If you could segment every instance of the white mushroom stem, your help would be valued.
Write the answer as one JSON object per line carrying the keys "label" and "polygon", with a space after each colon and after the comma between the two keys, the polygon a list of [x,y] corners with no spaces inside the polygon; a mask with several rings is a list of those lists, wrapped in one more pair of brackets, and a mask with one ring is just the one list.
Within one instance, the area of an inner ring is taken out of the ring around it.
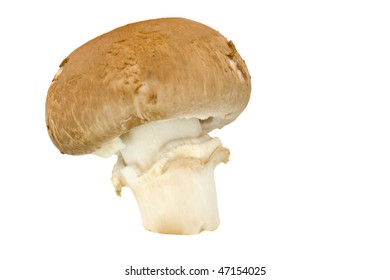
{"label": "white mushroom stem", "polygon": [[112,181],[119,195],[123,185],[131,188],[137,201],[145,228],[153,232],[177,234],[195,234],[205,230],[215,230],[219,224],[219,218],[214,176],[214,167],[221,162],[227,162],[229,155],[228,149],[224,148],[218,138],[212,138],[203,132],[198,119],[176,119],[165,121],[153,122],[137,127],[126,134],[102,147],[97,153],[106,155],[115,150],[115,145],[119,150],[117,163],[114,167]]}

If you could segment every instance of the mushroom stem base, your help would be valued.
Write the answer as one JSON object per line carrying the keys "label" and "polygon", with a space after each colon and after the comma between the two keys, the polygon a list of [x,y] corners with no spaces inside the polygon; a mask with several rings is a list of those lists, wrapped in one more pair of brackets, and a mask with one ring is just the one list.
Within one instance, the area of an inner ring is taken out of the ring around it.
{"label": "mushroom stem base", "polygon": [[132,189],[139,207],[145,229],[153,232],[171,234],[196,234],[206,230],[211,231],[216,229],[219,225],[219,217],[214,177],[214,170],[216,165],[222,161],[226,161],[229,156],[229,152],[226,148],[220,147],[213,154],[207,163],[203,163],[198,159],[193,158],[185,159],[178,159],[176,163],[171,164],[167,170],[146,184]]}

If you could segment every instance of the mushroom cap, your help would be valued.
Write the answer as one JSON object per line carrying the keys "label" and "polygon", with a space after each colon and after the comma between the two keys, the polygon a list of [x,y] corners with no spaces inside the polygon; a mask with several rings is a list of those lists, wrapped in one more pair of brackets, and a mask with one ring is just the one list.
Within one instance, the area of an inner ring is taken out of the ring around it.
{"label": "mushroom cap", "polygon": [[73,51],[62,63],[49,88],[46,103],[46,122],[48,131],[52,141],[61,152],[74,155],[91,153],[98,149],[105,143],[125,133],[139,125],[154,121],[177,118],[200,118],[204,131],[220,128],[236,119],[246,106],[250,98],[251,78],[245,63],[236,50],[233,43],[212,28],[197,22],[182,18],[162,18],[129,24],[106,33],[90,41]]}

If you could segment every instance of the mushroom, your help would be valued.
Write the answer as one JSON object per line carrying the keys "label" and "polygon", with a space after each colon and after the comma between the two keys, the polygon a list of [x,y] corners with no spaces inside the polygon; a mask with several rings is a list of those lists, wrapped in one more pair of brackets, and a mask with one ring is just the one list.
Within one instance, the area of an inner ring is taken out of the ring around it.
{"label": "mushroom", "polygon": [[91,153],[105,158],[116,154],[118,159],[112,173],[112,182],[119,196],[123,186],[129,187],[135,196],[145,229],[159,233],[182,234],[195,234],[205,230],[213,231],[219,226],[219,218],[214,177],[214,169],[219,162],[228,162],[229,152],[218,138],[212,138],[208,134],[211,130],[225,126],[236,119],[246,106],[250,98],[251,80],[247,67],[232,42],[210,27],[194,21],[182,18],[162,18],[133,23],[113,30],[90,41],[73,51],[61,64],[49,88],[46,103],[46,121],[48,132],[53,143],[63,154],[78,155]]}

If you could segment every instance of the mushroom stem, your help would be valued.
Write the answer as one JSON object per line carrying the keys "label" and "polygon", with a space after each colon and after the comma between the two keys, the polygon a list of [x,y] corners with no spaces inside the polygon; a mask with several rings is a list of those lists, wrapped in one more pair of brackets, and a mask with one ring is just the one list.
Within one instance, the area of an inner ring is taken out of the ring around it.
{"label": "mushroom stem", "polygon": [[212,138],[208,135],[203,133],[198,119],[176,119],[162,122],[154,122],[141,126],[121,137],[122,140],[118,154],[118,163],[114,166],[112,181],[116,191],[120,194],[122,186],[128,186],[132,190],[137,201],[145,228],[154,232],[176,234],[195,234],[205,230],[215,230],[219,224],[219,218],[214,176],[214,169],[219,162],[227,162],[229,157],[229,150],[223,147],[218,138]]}
{"label": "mushroom stem", "polygon": [[165,172],[155,178],[147,184],[131,188],[137,201],[142,218],[144,227],[148,230],[161,233],[178,234],[195,234],[205,230],[213,231],[219,226],[219,217],[217,200],[214,177],[214,169],[217,164],[222,161],[226,161],[229,155],[228,149],[222,148],[217,148],[213,153],[209,161],[206,163],[196,158],[186,159],[177,159],[176,162],[172,163]]}

